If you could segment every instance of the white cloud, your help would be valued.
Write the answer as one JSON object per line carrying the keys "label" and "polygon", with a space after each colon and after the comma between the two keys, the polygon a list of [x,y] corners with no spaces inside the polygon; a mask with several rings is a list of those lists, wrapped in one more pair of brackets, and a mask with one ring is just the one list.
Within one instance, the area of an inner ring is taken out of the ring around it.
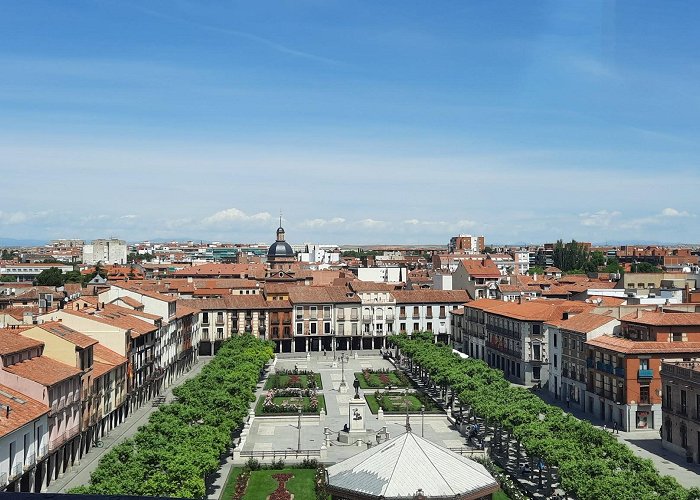
{"label": "white cloud", "polygon": [[268,222],[271,218],[271,214],[267,212],[261,212],[249,215],[242,211],[236,208],[231,208],[217,212],[211,216],[205,217],[201,222],[206,225],[214,225],[222,223],[235,222]]}
{"label": "white cloud", "polygon": [[581,224],[585,226],[594,227],[609,227],[615,218],[621,215],[621,211],[614,211],[601,210],[593,213],[582,213],[578,215],[581,217]]}
{"label": "white cloud", "polygon": [[386,224],[384,221],[376,220],[369,218],[358,221],[357,223],[360,227],[368,229],[375,229],[384,227]]}
{"label": "white cloud", "polygon": [[120,219],[133,219],[137,218],[137,215],[132,214],[128,214],[120,217]]}
{"label": "white cloud", "polygon": [[306,228],[320,228],[330,226],[336,226],[344,224],[346,221],[346,219],[341,217],[336,217],[329,219],[317,218],[303,221],[299,226]]}
{"label": "white cloud", "polygon": [[665,217],[687,217],[691,215],[686,211],[680,211],[676,209],[672,208],[668,207],[670,208],[665,208],[661,211],[660,216]]}

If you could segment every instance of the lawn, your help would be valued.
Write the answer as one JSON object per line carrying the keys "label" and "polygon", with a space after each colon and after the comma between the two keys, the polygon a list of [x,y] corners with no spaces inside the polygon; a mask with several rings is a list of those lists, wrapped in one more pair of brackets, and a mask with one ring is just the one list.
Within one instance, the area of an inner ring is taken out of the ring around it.
{"label": "lawn", "polygon": [[503,490],[499,490],[492,495],[492,500],[511,500]]}
{"label": "lawn", "polygon": [[280,473],[287,473],[295,475],[286,484],[287,490],[294,495],[296,499],[312,499],[316,498],[314,479],[316,473],[315,469],[285,469],[283,470],[268,470],[252,471],[244,499],[245,500],[263,500],[274,491],[277,489],[278,481],[272,478],[272,475]]}
{"label": "lawn", "polygon": [[[266,390],[274,388],[286,388],[290,387],[303,388],[308,388],[311,375],[303,374],[299,375],[289,374],[271,374],[268,378],[264,387]],[[313,377],[315,381],[317,389],[322,389],[322,383],[320,374],[314,372]]]}
{"label": "lawn", "polygon": [[[310,404],[310,397],[302,397],[282,396],[280,397],[274,397],[273,401],[275,405],[280,405],[286,402],[297,405],[301,404],[303,408],[308,408]],[[265,399],[265,396],[261,396],[258,401],[255,408],[255,413],[257,416],[268,415],[294,415],[298,414],[298,411],[281,412],[265,412],[263,407]],[[322,394],[317,394],[318,402],[318,411],[303,410],[303,414],[319,414],[322,407],[326,411],[325,398]]]}
{"label": "lawn", "polygon": [[420,393],[410,393],[406,395],[402,392],[383,392],[380,396],[380,400],[378,400],[375,394],[365,394],[365,398],[372,414],[377,414],[380,405],[385,413],[405,413],[406,409],[406,399],[408,400],[409,408],[409,413],[415,413],[420,412],[421,406],[425,406],[425,413],[440,413],[442,412],[436,404],[426,396]]}
{"label": "lawn", "polygon": [[407,387],[411,385],[409,380],[405,376],[401,377],[398,371],[396,370],[386,373],[368,371],[369,377],[368,381],[363,372],[355,372],[355,377],[360,383],[360,387],[363,389],[368,389],[387,388],[388,386],[397,387]]}
{"label": "lawn", "polygon": [[[264,499],[274,491],[278,487],[278,482],[271,476],[280,473],[289,473],[295,476],[286,482],[287,489],[290,493],[294,494],[296,499],[316,499],[314,479],[315,480],[316,469],[290,469],[279,470],[261,470],[252,472],[247,487],[243,500],[259,500]],[[220,497],[221,500],[231,500],[235,492],[236,480],[243,470],[242,468],[232,468]]]}

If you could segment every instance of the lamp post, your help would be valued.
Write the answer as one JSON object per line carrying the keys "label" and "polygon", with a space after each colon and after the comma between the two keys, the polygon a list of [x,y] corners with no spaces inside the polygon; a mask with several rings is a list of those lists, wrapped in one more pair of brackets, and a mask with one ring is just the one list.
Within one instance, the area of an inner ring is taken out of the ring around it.
{"label": "lamp post", "polygon": [[298,436],[297,453],[299,454],[301,450],[301,424],[302,410],[303,409],[299,408],[298,413]]}
{"label": "lamp post", "polygon": [[421,437],[424,437],[424,415],[425,407],[423,404],[421,407]]}
{"label": "lamp post", "polygon": [[345,381],[344,374],[344,365],[347,360],[349,360],[347,354],[343,353],[340,355],[341,367],[341,382],[339,387],[339,391],[342,392],[343,390],[347,390],[347,385]]}
{"label": "lamp post", "polygon": [[404,389],[404,400],[406,408],[406,422],[405,426],[406,428],[406,432],[411,432],[409,409],[408,389]]}

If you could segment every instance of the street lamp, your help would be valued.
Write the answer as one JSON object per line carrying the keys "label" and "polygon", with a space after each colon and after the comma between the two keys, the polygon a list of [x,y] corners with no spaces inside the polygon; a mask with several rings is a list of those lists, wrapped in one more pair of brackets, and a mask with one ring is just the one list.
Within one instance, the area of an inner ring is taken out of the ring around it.
{"label": "street lamp", "polygon": [[421,407],[421,437],[424,437],[424,415],[425,407],[423,404]]}
{"label": "street lamp", "polygon": [[344,374],[344,365],[349,359],[349,358],[346,353],[342,353],[340,356],[341,366],[341,382],[339,387],[339,391],[342,392],[343,390],[347,390],[347,385],[345,381]]}
{"label": "street lamp", "polygon": [[298,413],[298,436],[297,453],[299,454],[301,450],[301,424],[302,410],[303,409],[299,408]]}

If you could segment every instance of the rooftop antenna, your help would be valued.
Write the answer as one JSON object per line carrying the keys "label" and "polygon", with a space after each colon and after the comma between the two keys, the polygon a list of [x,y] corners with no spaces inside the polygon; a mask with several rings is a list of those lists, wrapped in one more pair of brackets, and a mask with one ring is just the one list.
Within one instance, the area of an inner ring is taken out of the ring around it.
{"label": "rooftop antenna", "polygon": [[279,227],[282,227],[282,212],[280,209],[279,223]]}

